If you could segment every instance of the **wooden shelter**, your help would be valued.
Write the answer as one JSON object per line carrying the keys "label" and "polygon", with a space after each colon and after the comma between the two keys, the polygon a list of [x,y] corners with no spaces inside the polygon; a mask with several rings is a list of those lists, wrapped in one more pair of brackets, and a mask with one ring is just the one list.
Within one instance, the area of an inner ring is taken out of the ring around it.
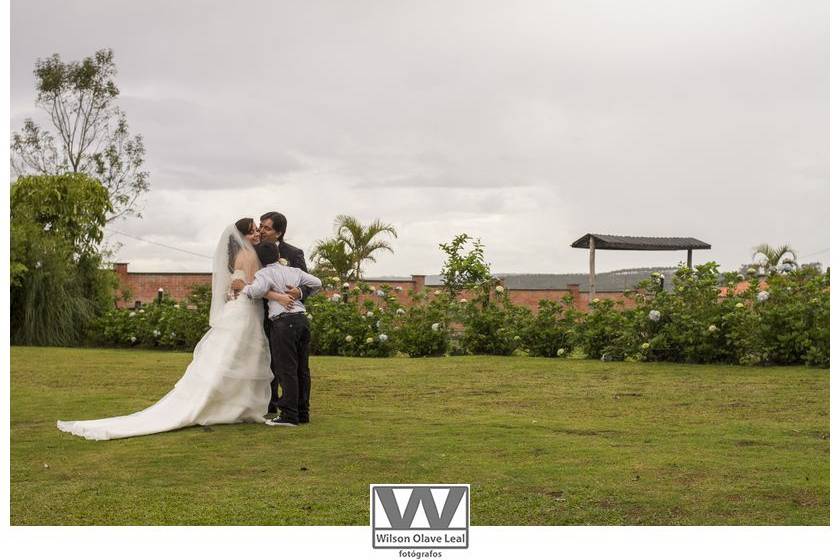
{"label": "wooden shelter", "polygon": [[692,250],[703,250],[711,249],[711,245],[695,238],[685,237],[649,237],[627,236],[596,234],[588,233],[570,245],[574,248],[588,248],[590,253],[589,264],[589,286],[590,302],[594,297],[596,292],[595,281],[595,253],[596,249],[609,250],[662,251],[687,250],[687,267],[692,268]]}

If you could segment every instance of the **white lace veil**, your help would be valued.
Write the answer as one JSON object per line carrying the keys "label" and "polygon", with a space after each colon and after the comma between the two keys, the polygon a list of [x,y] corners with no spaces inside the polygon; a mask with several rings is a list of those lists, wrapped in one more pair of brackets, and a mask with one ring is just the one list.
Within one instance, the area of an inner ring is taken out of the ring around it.
{"label": "white lace veil", "polygon": [[210,326],[212,327],[219,316],[227,300],[229,290],[237,257],[242,250],[249,251],[253,254],[253,259],[257,258],[254,248],[235,226],[231,223],[223,232],[217,245],[213,260],[212,284],[210,316]]}

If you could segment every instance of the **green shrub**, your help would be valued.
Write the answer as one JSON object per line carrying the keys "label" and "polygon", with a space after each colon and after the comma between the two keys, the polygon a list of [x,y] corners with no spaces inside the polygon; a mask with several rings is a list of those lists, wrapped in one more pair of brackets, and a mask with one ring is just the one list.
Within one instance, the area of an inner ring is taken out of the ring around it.
{"label": "green shrub", "polygon": [[532,313],[526,308],[512,304],[505,289],[500,286],[483,286],[477,289],[477,297],[461,305],[459,314],[464,327],[462,342],[463,351],[470,354],[511,355],[516,350],[527,350],[523,338]]}
{"label": "green shrub", "polygon": [[397,305],[390,286],[382,286],[378,292],[376,302],[369,300],[360,302],[362,294],[372,294],[373,290],[364,283],[352,289],[343,288],[342,293],[328,296],[322,293],[308,299],[306,304],[310,318],[312,336],[311,351],[312,355],[333,355],[371,357],[386,357],[396,354],[396,343],[394,339],[395,319]]}
{"label": "green shrub", "polygon": [[433,356],[440,356],[446,354],[449,350],[451,335],[451,327],[453,312],[453,302],[451,297],[446,294],[437,294],[425,290],[417,294],[412,294],[412,305],[395,313],[394,318],[394,326],[397,343],[400,351],[412,357]]}
{"label": "green shrub", "polygon": [[537,313],[528,317],[524,322],[522,330],[522,342],[531,355],[546,357],[568,357],[573,350],[574,338],[574,330],[578,314],[573,307],[571,296],[567,296],[563,304],[547,300],[540,301]]}

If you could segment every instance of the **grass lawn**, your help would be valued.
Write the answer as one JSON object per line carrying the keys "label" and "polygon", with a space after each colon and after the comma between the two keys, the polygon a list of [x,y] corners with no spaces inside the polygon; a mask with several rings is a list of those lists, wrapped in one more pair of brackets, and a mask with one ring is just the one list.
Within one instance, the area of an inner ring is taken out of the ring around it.
{"label": "grass lawn", "polygon": [[368,525],[369,483],[471,482],[473,525],[630,524],[829,524],[829,371],[802,367],[760,368],[487,357],[456,357],[432,359],[375,359],[319,357],[313,359],[313,423],[293,430],[249,424],[189,428],[174,432],[114,441],[87,441],[56,430],[55,419],[86,419],[131,413],[153,403],[176,383],[192,355],[145,351],[13,347],[11,351],[11,524],[233,524]]}

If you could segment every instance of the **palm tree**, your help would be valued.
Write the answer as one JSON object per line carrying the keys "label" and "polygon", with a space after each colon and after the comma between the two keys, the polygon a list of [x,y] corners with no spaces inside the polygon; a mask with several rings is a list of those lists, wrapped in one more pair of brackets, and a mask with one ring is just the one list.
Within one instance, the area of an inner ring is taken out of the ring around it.
{"label": "palm tree", "polygon": [[310,257],[313,261],[314,265],[313,273],[317,276],[324,278],[334,276],[339,277],[342,283],[352,278],[354,270],[354,265],[351,254],[347,250],[347,246],[342,239],[326,239],[317,241],[315,247],[311,252]]}
{"label": "palm tree", "polygon": [[355,277],[361,280],[362,264],[367,261],[376,262],[374,253],[381,250],[385,250],[394,253],[393,249],[387,241],[375,238],[381,234],[389,234],[396,238],[397,232],[393,225],[384,223],[377,219],[368,225],[363,224],[353,217],[345,215],[338,215],[335,222],[337,237],[345,243],[352,259]]}
{"label": "palm tree", "polygon": [[772,247],[771,245],[764,243],[753,248],[753,258],[762,257],[761,264],[769,271],[773,271],[781,265],[788,264],[795,268],[799,267],[796,261],[797,256],[795,251],[791,246],[786,244],[776,247]]}

